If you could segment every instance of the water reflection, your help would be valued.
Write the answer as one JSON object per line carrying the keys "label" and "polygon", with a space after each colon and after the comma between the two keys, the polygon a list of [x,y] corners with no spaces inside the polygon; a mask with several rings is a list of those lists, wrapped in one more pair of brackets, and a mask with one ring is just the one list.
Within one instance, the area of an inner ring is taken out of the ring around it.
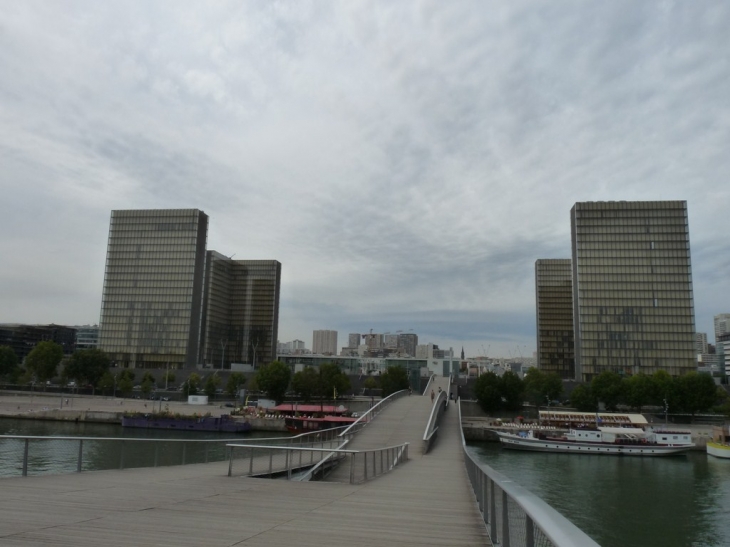
{"label": "water reflection", "polygon": [[497,443],[474,444],[469,448],[479,459],[539,496],[591,536],[603,547],[648,547],[652,546],[703,547],[730,545],[730,523],[727,518],[727,509],[730,505],[730,461],[715,460],[700,452],[691,453],[685,457],[644,458],[536,453],[502,450]]}

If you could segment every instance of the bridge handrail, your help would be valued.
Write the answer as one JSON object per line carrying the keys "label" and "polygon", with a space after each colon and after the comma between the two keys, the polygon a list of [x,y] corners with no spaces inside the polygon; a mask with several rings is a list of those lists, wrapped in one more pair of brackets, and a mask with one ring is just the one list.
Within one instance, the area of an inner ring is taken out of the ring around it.
{"label": "bridge handrail", "polygon": [[408,393],[408,390],[401,390],[391,394],[380,401],[359,417],[357,421],[348,426],[339,436],[342,437],[347,437],[348,435],[356,433],[366,425],[386,407],[394,401]]}
{"label": "bridge handrail", "polygon": [[[555,547],[600,547],[596,542],[569,520],[539,497],[487,465],[479,462],[468,452],[461,425],[461,408],[459,399],[458,408],[462,445],[468,476],[491,540],[500,545],[517,545],[516,541],[524,539],[520,545],[531,547],[538,545],[545,545],[545,541]],[[521,514],[515,515],[513,511],[509,511],[510,501],[519,508]]]}
{"label": "bridge handrail", "polygon": [[430,449],[438,430],[438,424],[440,421],[441,416],[446,409],[446,405],[448,405],[447,391],[441,391],[438,394],[432,406],[431,412],[423,436],[423,454],[426,454]]}

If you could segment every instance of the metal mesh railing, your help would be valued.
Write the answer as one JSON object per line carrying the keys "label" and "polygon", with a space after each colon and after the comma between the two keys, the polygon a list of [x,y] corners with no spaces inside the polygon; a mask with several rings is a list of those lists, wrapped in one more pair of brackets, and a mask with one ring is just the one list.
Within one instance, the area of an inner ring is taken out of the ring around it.
{"label": "metal mesh railing", "polygon": [[318,464],[326,462],[328,466],[342,465],[349,470],[349,483],[358,484],[382,475],[408,460],[408,443],[396,446],[362,451],[345,450],[337,447],[340,440],[331,440],[307,445],[291,445],[283,446],[240,444],[230,444],[229,476],[247,476],[275,478],[279,477],[291,480],[308,480],[311,476],[308,471],[315,468],[323,475],[329,469]]}
{"label": "metal mesh railing", "polygon": [[226,444],[234,439],[194,440],[127,438],[14,436],[0,436],[0,476],[56,474],[85,471],[178,465],[224,461],[228,458]]}
{"label": "metal mesh railing", "polygon": [[[467,449],[462,430],[462,444],[465,460],[466,470],[488,533],[492,542],[503,547],[598,547],[598,544],[576,526],[538,497],[515,483],[505,476],[484,464],[477,462]],[[459,423],[461,423],[461,409],[459,404]]]}

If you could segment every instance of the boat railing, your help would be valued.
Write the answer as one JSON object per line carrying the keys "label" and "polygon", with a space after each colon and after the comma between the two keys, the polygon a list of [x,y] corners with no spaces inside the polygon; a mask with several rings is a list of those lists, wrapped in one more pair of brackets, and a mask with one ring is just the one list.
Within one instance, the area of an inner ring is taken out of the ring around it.
{"label": "boat railing", "polygon": [[0,435],[0,477],[57,474],[87,471],[180,465],[225,461],[228,457],[226,444],[240,440],[235,438],[213,439],[166,439],[105,437]]}
{"label": "boat railing", "polygon": [[408,460],[408,443],[395,446],[364,450],[350,450],[338,448],[339,438],[319,443],[314,443],[310,446],[275,446],[260,444],[245,444],[231,443],[227,445],[230,452],[228,476],[247,476],[277,478],[285,478],[289,480],[307,480],[311,478],[309,471],[316,467],[324,475],[328,469],[318,464],[326,462],[331,466],[338,465],[349,469],[349,484],[359,484],[387,473]]}
{"label": "boat railing", "polygon": [[[502,546],[519,547],[551,546],[556,547],[598,547],[597,543],[571,522],[540,498],[490,467],[477,461],[467,448],[462,429],[462,445],[467,473],[489,536],[493,544]],[[461,409],[459,400],[458,411],[461,424]]]}

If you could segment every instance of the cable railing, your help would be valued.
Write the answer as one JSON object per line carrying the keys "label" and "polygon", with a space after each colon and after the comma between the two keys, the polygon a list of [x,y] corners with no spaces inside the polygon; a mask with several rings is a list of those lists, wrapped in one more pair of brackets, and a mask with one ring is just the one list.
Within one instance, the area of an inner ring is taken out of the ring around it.
{"label": "cable railing", "polygon": [[[491,541],[501,547],[599,547],[597,543],[570,521],[537,496],[485,464],[477,462],[467,449],[462,430],[461,439],[467,473]],[[459,399],[459,424],[461,424],[461,408]]]}
{"label": "cable railing", "polygon": [[440,391],[437,396],[433,404],[430,416],[423,437],[423,454],[428,453],[437,435],[439,425],[442,414],[446,410],[448,403],[447,391]]}

